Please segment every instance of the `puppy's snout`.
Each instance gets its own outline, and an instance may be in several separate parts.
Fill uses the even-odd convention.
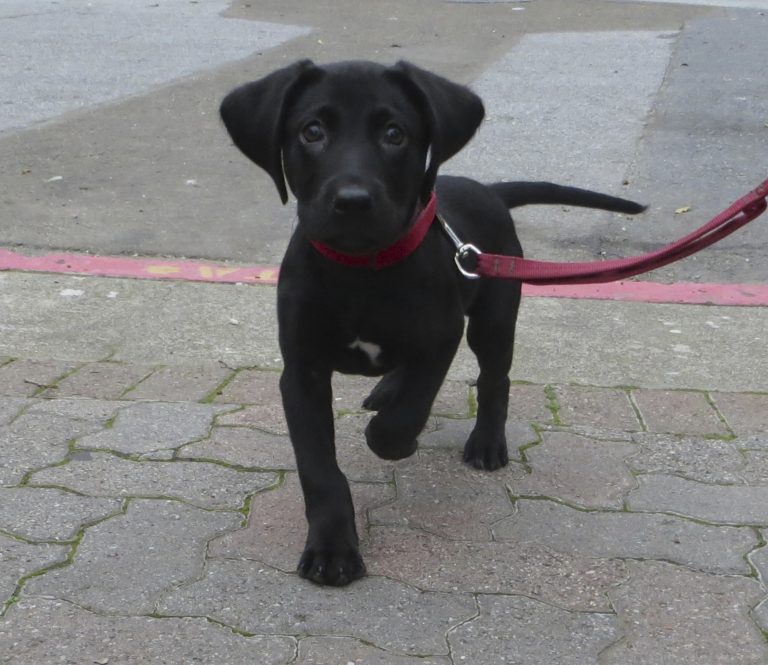
[[[333,199],[333,208],[336,213],[355,213],[364,212],[370,210],[372,206],[372,199],[371,194],[366,188],[359,185],[347,185],[339,188]]]

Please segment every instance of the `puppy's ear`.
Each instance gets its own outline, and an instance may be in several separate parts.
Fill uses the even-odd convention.
[[[394,77],[405,85],[420,108],[427,122],[430,133],[430,146],[431,158],[425,174],[422,192],[422,199],[427,200],[433,187],[439,165],[454,155],[471,139],[484,117],[484,109],[481,99],[467,87],[459,85],[407,62],[401,61],[389,70]]]
[[[282,142],[284,109],[289,95],[320,70],[309,60],[302,60],[276,71],[261,79],[236,88],[225,97],[220,107],[221,117],[234,143],[245,155],[268,173],[274,181],[283,203],[287,203],[288,197],[282,165]]]

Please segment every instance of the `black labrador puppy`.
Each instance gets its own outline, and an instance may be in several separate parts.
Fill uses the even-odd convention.
[[[469,89],[403,61],[391,67],[357,60],[320,67],[305,59],[232,91],[221,104],[221,116],[237,148],[272,177],[284,204],[288,198],[286,182],[298,201],[298,223],[282,263],[278,287],[279,340],[284,362],[280,388],[305,500],[309,536],[298,566],[299,575],[320,584],[343,585],[364,575],[349,487],[335,456],[331,379],[333,371],[383,377],[363,403],[375,413],[365,431],[367,444],[380,457],[394,461],[411,455],[460,342],[468,316],[467,340],[479,363],[477,419],[463,451],[464,462],[478,469],[496,470],[509,462],[505,434],[514,335],[521,292],[521,283],[507,280],[469,280],[454,265],[454,246],[438,223],[432,224],[435,206],[462,239],[489,253],[523,255],[508,209],[530,203],[563,203],[637,214],[643,207],[627,200],[547,183],[499,183],[487,186],[466,178],[437,176],[438,167],[468,143],[484,117],[483,102]]]

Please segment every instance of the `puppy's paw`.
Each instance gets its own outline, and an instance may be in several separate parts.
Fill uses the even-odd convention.
[[[464,462],[476,469],[494,471],[507,465],[509,461],[508,451],[505,436],[484,436],[474,430],[465,444],[463,455]]]
[[[385,422],[380,414],[373,417],[366,428],[365,433],[367,445],[378,457],[388,460],[399,460],[409,457],[416,451],[418,444],[417,439],[411,435],[405,434]]]
[[[344,586],[355,580],[363,577],[366,572],[365,564],[357,548],[350,547],[343,551],[325,550],[314,549],[307,545],[300,559],[297,569],[299,576],[320,585],[337,586]]]
[[[387,404],[391,403],[396,395],[399,388],[399,379],[396,370],[384,376],[376,385],[368,396],[364,400],[362,404],[364,409],[372,411],[378,411],[385,407]]]

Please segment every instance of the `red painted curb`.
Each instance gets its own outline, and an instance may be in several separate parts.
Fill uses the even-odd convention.
[[[221,283],[236,283],[276,285],[279,269],[274,266],[239,266],[196,260],[99,256],[60,253],[56,254],[27,255],[0,248],[0,271],[16,271],[143,279],[157,279]],[[768,306],[768,285],[756,284],[725,284],[680,282],[671,284],[639,281],[620,281],[606,284],[563,286],[540,286],[524,285],[523,291],[526,296],[580,299],[590,299],[658,303],[764,307]]]

